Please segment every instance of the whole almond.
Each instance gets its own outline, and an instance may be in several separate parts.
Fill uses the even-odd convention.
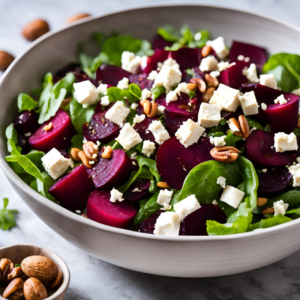
[[[58,269],[55,263],[50,259],[46,257],[42,256],[30,256],[23,260],[21,264],[22,269],[25,274],[29,277],[31,277],[35,278],[39,280],[43,283],[45,283],[53,281],[56,277],[58,270]]]
[[[0,51],[0,69],[1,71],[5,71],[12,62],[14,59],[14,57],[10,54],[9,53],[4,51]]]
[[[90,14],[84,13],[79,13],[81,14],[74,15],[68,18],[66,22],[68,24],[69,24],[73,22],[81,19],[84,18],[90,17]]]
[[[24,27],[23,31],[22,33],[25,38],[30,41],[33,41],[40,37],[46,33],[49,32],[49,26],[47,22],[43,20],[38,19],[38,20],[33,21]]]
[[[24,295],[26,300],[42,300],[48,297],[47,291],[45,287],[38,279],[34,278],[28,278],[24,284],[23,291],[24,289]]]

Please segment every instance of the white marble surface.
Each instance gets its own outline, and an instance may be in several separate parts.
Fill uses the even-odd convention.
[[[120,299],[225,299],[261,299],[300,299],[300,281],[300,252],[270,266],[242,274],[216,278],[198,279],[185,279],[153,276],[123,269],[106,263],[92,257],[69,243],[58,235],[43,223],[22,201],[13,190],[0,169],[0,198],[9,197],[10,201],[10,208],[15,208],[19,210],[17,221],[18,227],[6,232],[0,231],[0,247],[20,243],[33,243],[47,247],[60,255],[67,263],[71,272],[71,283],[65,299],[69,300]],[[87,12],[94,15],[119,9],[153,4],[172,3],[180,3],[184,1],[151,0],[144,1],[130,0],[113,0],[109,1],[99,0],[87,0],[83,1],[69,0],[0,0],[0,49],[8,51],[15,55],[20,54],[29,44],[20,34],[22,26],[33,19],[44,18],[48,20],[53,30],[64,25],[65,19],[72,14],[80,12]],[[209,1],[190,1],[186,3],[201,3],[219,5],[272,15],[296,25],[300,26],[299,14],[300,10],[299,0],[233,0],[221,1],[211,0]]]

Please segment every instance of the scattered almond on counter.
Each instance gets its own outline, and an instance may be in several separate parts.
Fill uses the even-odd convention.
[[[68,24],[72,23],[73,22],[81,19],[84,18],[90,17],[90,15],[85,13],[79,13],[81,14],[74,15],[68,18],[66,22]]]
[[[4,51],[0,51],[0,69],[1,71],[5,71],[12,62],[14,59],[14,57],[10,54],[9,53]]]
[[[33,41],[40,37],[46,33],[49,32],[49,25],[45,20],[41,20],[40,19],[33,21],[25,26],[23,29],[22,33],[25,38],[30,41]]]

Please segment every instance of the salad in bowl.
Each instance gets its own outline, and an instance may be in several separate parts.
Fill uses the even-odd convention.
[[[279,225],[300,217],[300,151],[298,146],[300,133],[298,126],[299,102],[300,55],[278,53],[268,58],[266,50],[262,47],[234,40],[229,49],[222,36],[212,38],[207,30],[191,31],[186,25],[178,32],[170,25],[158,28],[151,42],[113,32],[109,37],[99,32],[92,33],[92,39],[99,47],[99,55],[94,58],[85,52],[86,40],[78,46],[80,63],[69,64],[54,74],[46,73],[40,87],[29,94],[20,93],[17,100],[19,114],[6,130],[8,154],[6,160],[15,173],[28,185],[46,198],[82,217],[107,225],[150,234],[166,236],[189,235],[224,235],[241,233]]]

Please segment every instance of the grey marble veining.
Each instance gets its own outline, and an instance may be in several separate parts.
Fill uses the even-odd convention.
[[[261,300],[282,299],[300,299],[300,252],[272,265],[256,270],[236,275],[215,278],[193,279],[172,278],[143,274],[113,266],[92,257],[69,243],[58,235],[48,227],[26,206],[9,185],[2,171],[0,171],[0,198],[9,197],[10,201],[9,208],[16,208],[20,211],[17,219],[18,227],[6,232],[0,231],[0,247],[18,243],[33,243],[47,247],[60,255],[67,263],[71,272],[71,283],[65,299],[69,300],[128,299],[229,299],[257,299]],[[145,1],[129,0],[113,0],[109,1],[99,0],[87,0],[83,1],[69,0],[0,0],[0,49],[8,51],[15,55],[22,53],[29,43],[22,38],[20,32],[23,25],[36,18],[44,18],[48,20],[52,29],[63,27],[66,18],[74,13],[85,12],[95,15],[106,12],[151,4],[174,3],[181,3],[185,1],[149,0]],[[288,0],[284,1],[274,0],[234,0],[220,1],[213,0],[209,1],[189,1],[185,3],[201,3],[226,6],[232,8],[245,9],[251,12],[257,12],[270,15],[300,26],[300,6],[298,0]]]

